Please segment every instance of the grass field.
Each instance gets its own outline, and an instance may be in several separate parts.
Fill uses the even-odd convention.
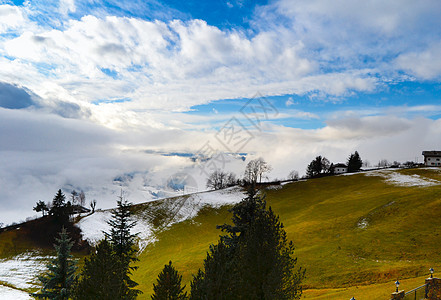
[[[404,279],[402,287],[408,290],[423,284],[429,268],[434,267],[436,271],[441,265],[441,254],[439,250],[441,243],[441,185],[423,186],[401,186],[386,182],[382,176],[367,176],[363,173],[349,176],[334,176],[288,184],[279,189],[270,189],[266,191],[267,202],[280,217],[285,226],[289,239],[294,241],[299,265],[307,269],[304,298],[325,299],[342,299],[354,296],[358,299],[386,299],[394,289],[394,282],[397,278]],[[215,225],[229,222],[230,215],[225,207],[220,209],[205,209],[195,219],[174,225],[169,229],[158,234],[158,241],[147,248],[140,258],[139,269],[134,275],[142,290],[147,294],[151,293],[154,280],[164,265],[171,259],[182,273],[184,282],[188,284],[191,276],[201,265],[209,244],[216,242],[220,231],[215,229]],[[415,169],[394,171],[403,175],[419,175],[421,179],[428,178],[441,181],[441,173],[439,169]]]
[[[304,299],[349,299],[353,296],[357,299],[387,299],[395,289],[394,282],[398,277],[402,283],[401,288],[409,290],[422,285],[430,267],[441,273],[441,184],[441,169],[410,169],[391,171],[385,175],[380,172],[361,173],[349,176],[336,176],[290,183],[275,189],[268,189],[264,191],[268,205],[280,216],[290,239],[295,243],[299,266],[306,268],[306,278],[304,282]],[[231,215],[227,206],[219,208],[206,207],[200,210],[197,216],[156,232],[156,242],[149,245],[140,256],[139,268],[134,274],[134,280],[140,283],[140,288],[148,298],[158,274],[170,259],[181,273],[188,289],[191,277],[201,266],[209,245],[216,242],[220,233],[216,225],[230,222]],[[3,256],[14,248],[32,247],[16,233],[5,233],[0,234],[0,251]],[[390,175],[428,182],[432,185],[407,185],[385,180]],[[142,214],[142,205],[136,208]]]

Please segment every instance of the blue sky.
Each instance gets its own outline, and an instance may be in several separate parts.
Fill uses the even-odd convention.
[[[317,155],[324,155],[334,162],[344,162],[351,152],[358,150],[364,160],[373,165],[381,159],[406,161],[421,158],[421,150],[441,149],[441,2],[436,0],[418,1],[347,0],[195,1],[165,1],[66,0],[10,1],[0,0],[0,182],[2,189],[7,186],[4,202],[20,198],[10,215],[34,201],[35,190],[44,197],[52,197],[52,192],[63,186],[76,186],[106,202],[119,187],[113,186],[113,179],[124,174],[137,174],[126,187],[135,202],[151,197],[140,185],[159,186],[174,172],[191,172],[203,189],[205,179],[191,160],[182,156],[155,155],[159,153],[196,153],[208,145],[215,151],[248,153],[247,159],[263,156],[273,167],[271,178],[284,178],[293,168],[303,174],[307,163]],[[235,122],[248,143],[235,147],[225,144],[225,129]],[[247,161],[233,160],[225,169],[240,175]],[[258,103],[266,103],[269,112],[250,114]]]

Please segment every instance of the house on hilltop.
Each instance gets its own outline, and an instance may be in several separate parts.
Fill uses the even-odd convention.
[[[441,151],[423,151],[422,154],[424,157],[424,164],[427,166],[441,166]]]
[[[90,213],[91,211],[91,210],[87,208],[80,205],[79,205],[75,204],[77,205],[73,205],[72,204],[71,209],[72,207],[71,214]]]
[[[347,165],[346,165],[342,163],[338,163],[334,165],[334,174],[338,174],[347,173],[348,169]]]

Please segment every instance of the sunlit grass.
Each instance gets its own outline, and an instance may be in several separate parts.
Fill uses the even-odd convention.
[[[435,269],[441,260],[439,249],[441,244],[441,186],[419,187],[396,186],[387,183],[380,177],[358,174],[350,176],[338,176],[297,182],[286,185],[281,189],[265,191],[267,202],[279,216],[284,225],[290,239],[294,241],[299,265],[307,269],[305,283],[305,297],[320,299],[343,299],[358,295],[357,299],[378,299],[390,296],[394,288],[393,282],[397,279],[422,277],[413,281],[407,280],[403,281],[403,288],[411,289],[424,283],[423,279],[432,265]],[[164,264],[171,260],[182,273],[184,282],[188,285],[191,277],[201,265],[210,244],[215,243],[221,233],[215,226],[229,221],[230,215],[225,207],[219,210],[207,209],[193,220],[174,225],[157,236],[159,241],[152,245],[141,256],[140,268],[135,274],[135,280],[141,283],[141,288],[147,295],[151,293],[153,283]],[[428,170],[417,169],[397,171],[407,175],[417,174],[429,178],[441,180],[441,174],[438,169]]]

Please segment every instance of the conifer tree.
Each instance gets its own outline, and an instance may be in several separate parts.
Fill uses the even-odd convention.
[[[68,236],[68,235],[64,227],[60,234],[60,238],[56,239],[57,243],[55,247],[58,256],[47,265],[48,271],[47,275],[39,276],[39,279],[43,285],[40,293],[31,294],[31,296],[44,299],[63,300],[68,300],[72,292],[72,288],[76,278],[75,273],[77,268],[76,263],[72,260],[72,256],[70,253],[73,243]]]
[[[62,193],[61,189],[59,189],[52,202],[51,208],[49,212],[50,214],[54,216],[56,222],[57,222],[62,225],[66,225],[69,221],[69,215],[71,208],[71,203],[69,202],[66,203],[66,198],[64,194]]]
[[[232,225],[225,224],[217,227],[228,234],[222,236],[218,244],[211,246],[204,263],[204,268],[198,272],[191,283],[191,292],[190,299],[299,299],[302,292],[300,284],[304,276],[304,270],[296,267],[296,260],[293,256],[294,252],[294,245],[288,241],[282,224],[270,208],[266,209],[266,203],[263,198],[256,196],[256,192],[252,186],[246,198],[232,208]]]
[[[100,242],[90,256],[85,258],[85,262],[75,289],[73,299],[78,300],[90,300],[88,299],[100,300],[115,299],[119,294],[119,286],[118,277],[116,274],[118,267],[118,262],[116,259],[111,245],[107,239]]]
[[[136,250],[134,249],[136,234],[131,234],[131,229],[136,225],[136,221],[131,218],[132,214],[131,209],[132,204],[125,200],[120,196],[117,202],[117,208],[112,211],[112,215],[111,219],[107,223],[111,226],[110,233],[105,233],[106,237],[109,238],[110,243],[112,244],[113,248],[117,255],[122,256],[132,256]]]
[[[348,172],[356,172],[360,170],[362,166],[363,163],[359,154],[356,150],[355,153],[350,155],[347,162],[348,168]]]
[[[136,265],[131,267],[131,263],[138,261],[137,254],[135,247],[135,242],[136,234],[131,234],[131,229],[136,225],[136,221],[132,220],[131,203],[123,199],[122,194],[117,202],[117,208],[112,211],[112,218],[107,222],[111,227],[110,233],[105,232],[106,239],[108,238],[113,250],[115,260],[117,263],[116,273],[115,275],[118,280],[119,286],[119,291],[120,299],[134,299],[142,292],[134,288],[139,284],[130,278],[132,271],[137,269]]]
[[[182,300],[187,299],[187,295],[185,291],[184,293],[185,286],[181,286],[182,277],[174,267],[171,261],[169,261],[169,264],[164,266],[163,270],[158,276],[156,284],[153,284],[154,293],[151,297],[152,300]]]

